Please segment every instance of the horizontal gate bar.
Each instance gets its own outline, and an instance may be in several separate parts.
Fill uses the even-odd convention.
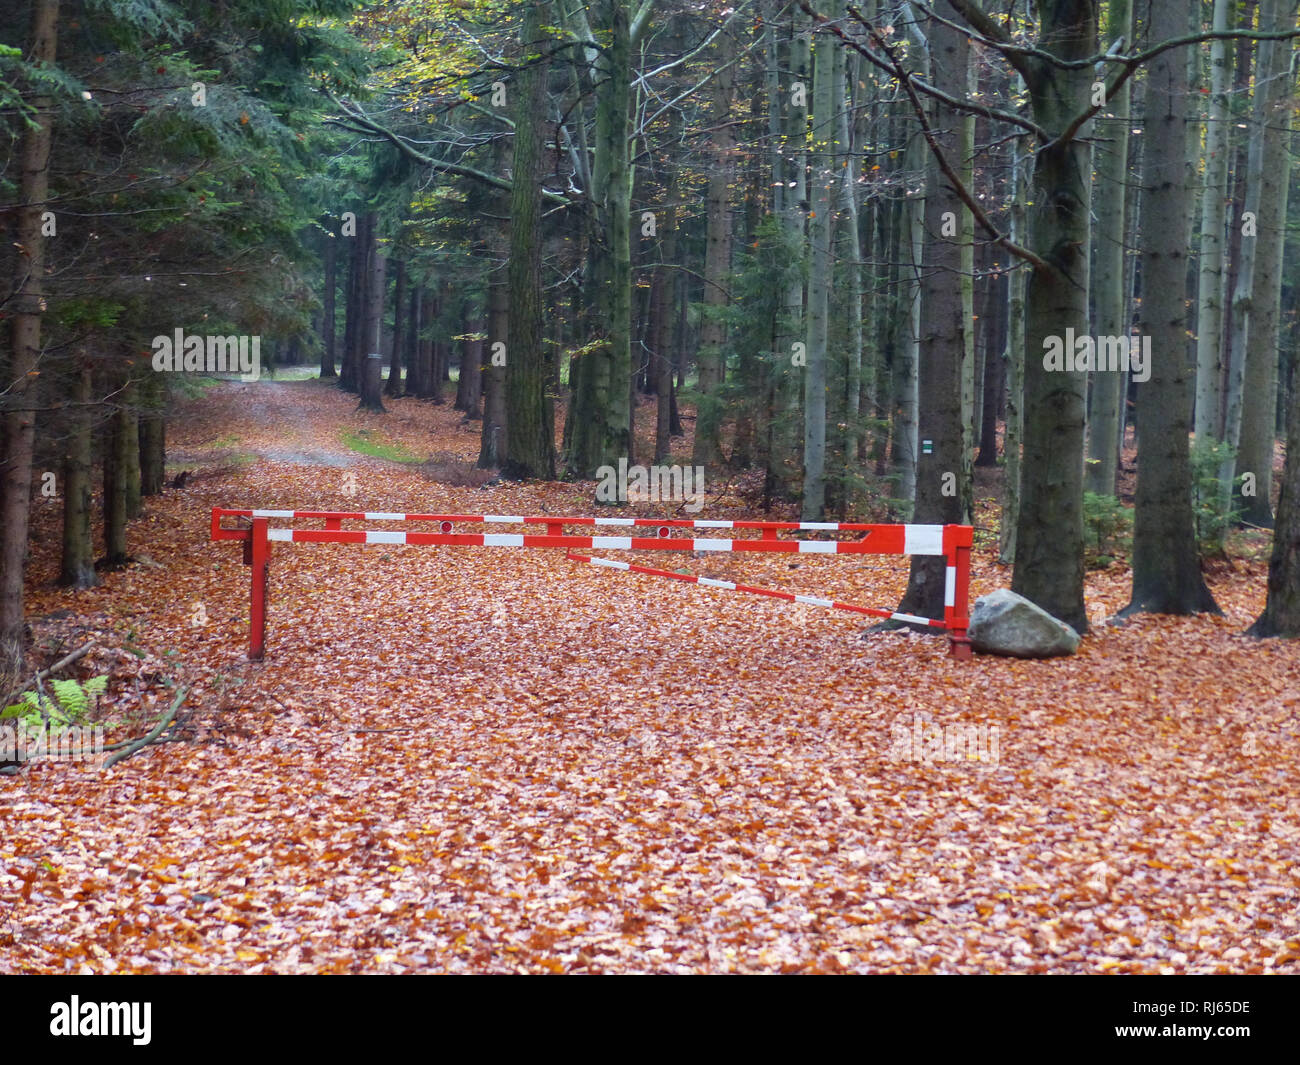
[[[574,560],[772,597],[947,629],[954,658],[970,658],[970,642],[966,635],[973,527],[957,525],[888,524],[552,516],[455,515],[319,510],[236,509],[213,507],[211,518],[211,539],[243,541],[245,564],[252,566],[250,660],[260,660],[264,656],[270,558],[274,542],[287,542],[554,548],[582,548],[657,551],[928,555],[946,557],[944,621],[800,595],[570,554]],[[342,521],[397,521],[438,523],[440,532],[343,529]],[[564,535],[565,525],[654,528],[654,536]],[[464,533],[452,531],[457,524],[546,525],[546,534],[494,533]],[[761,531],[760,538],[673,537],[672,529],[724,529]],[[778,531],[861,532],[856,541],[779,539]],[[271,519],[324,520],[325,529],[271,529]],[[237,528],[222,527],[225,517],[244,522]]]
[[[326,529],[270,529],[268,535],[273,541],[290,542],[472,546],[577,547],[641,550],[756,551],[819,553],[945,555],[944,526],[915,524],[897,525],[849,523],[702,521],[675,519],[588,518],[557,516],[530,516],[404,514],[374,512],[242,510],[212,508],[212,540],[247,539],[250,530],[222,528],[223,516],[250,519],[295,518],[326,520]],[[343,520],[397,520],[441,523],[440,533],[341,529]],[[605,525],[656,529],[656,537],[587,537],[562,534],[563,525]],[[547,534],[452,533],[454,524],[539,524],[548,526]],[[762,539],[699,538],[671,537],[670,529],[706,529],[762,530]],[[777,531],[822,531],[861,532],[864,536],[854,541],[777,539]]]
[[[742,520],[710,520],[540,515],[536,516],[488,515],[457,515],[418,513],[214,508],[214,515],[252,518],[369,520],[374,521],[448,521],[465,524],[563,524],[688,528],[711,528],[764,529],[802,531],[870,531],[900,526],[868,523],[754,521]],[[939,528],[943,526],[915,526],[919,528]]]
[[[566,552],[566,559],[619,570],[664,577],[714,588],[749,593],[803,604],[843,610],[870,616],[896,620],[946,629],[945,621],[932,619],[816,597],[736,583],[728,581],[681,573],[614,560],[603,559]]]

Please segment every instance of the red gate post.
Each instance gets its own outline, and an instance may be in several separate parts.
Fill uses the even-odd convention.
[[[250,631],[250,644],[249,657],[251,661],[262,661],[265,649],[265,629],[267,609],[267,590],[269,579],[269,565],[271,553],[271,544],[268,538],[268,518],[254,518],[250,532],[251,564]]]
[[[949,525],[945,527],[944,543],[949,579],[951,586],[945,596],[945,620],[949,633],[951,657],[960,661],[969,660],[972,654],[971,642],[968,636],[971,551],[973,544],[973,527]]]

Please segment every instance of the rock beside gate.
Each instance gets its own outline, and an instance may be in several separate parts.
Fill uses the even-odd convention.
[[[973,648],[978,652],[1026,658],[1041,658],[1071,654],[1076,651],[1080,638],[1074,629],[1025,598],[1007,589],[1000,589],[977,599],[971,613],[968,634]]]

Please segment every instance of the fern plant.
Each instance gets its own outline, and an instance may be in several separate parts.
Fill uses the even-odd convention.
[[[0,719],[17,718],[27,731],[43,731],[50,722],[60,727],[82,723],[93,708],[98,696],[107,689],[108,676],[97,676],[82,682],[72,679],[55,679],[50,681],[53,698],[31,691],[23,692],[19,702],[5,708],[0,714]]]

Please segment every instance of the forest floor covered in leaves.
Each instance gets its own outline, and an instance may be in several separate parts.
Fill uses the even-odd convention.
[[[1223,617],[1148,617],[1093,628],[1074,658],[1030,662],[983,657],[953,662],[943,638],[864,632],[862,617],[573,564],[559,550],[276,544],[267,661],[248,663],[248,576],[237,544],[208,541],[211,506],[507,514],[593,514],[593,484],[447,484],[446,470],[474,464],[480,428],[446,406],[397,399],[386,416],[354,413],[355,400],[318,381],[216,385],[171,423],[171,459],[194,473],[186,487],[149,500],[129,536],[136,563],[78,594],[56,588],[59,506],[37,505],[27,599],[40,666],[92,639],[97,645],[75,671],[113,678],[98,713],[121,724],[108,738],[143,734],[185,683],[183,742],[152,746],[113,767],[42,761],[0,780],[0,972],[722,972],[1300,972],[1300,643],[1241,638],[1264,604],[1265,558],[1237,559],[1210,577]],[[635,562],[893,608],[907,579],[905,558],[620,555]],[[948,762],[892,758],[897,729],[997,726],[996,758]],[[981,498],[974,595],[1011,583],[987,532],[997,509]],[[1128,572],[1118,565],[1088,578],[1089,616],[1112,615],[1128,601]],[[417,458],[440,457],[425,467],[364,456],[345,444],[344,430]],[[731,494],[686,517],[763,517]],[[669,505],[638,504],[625,512],[665,516]]]

